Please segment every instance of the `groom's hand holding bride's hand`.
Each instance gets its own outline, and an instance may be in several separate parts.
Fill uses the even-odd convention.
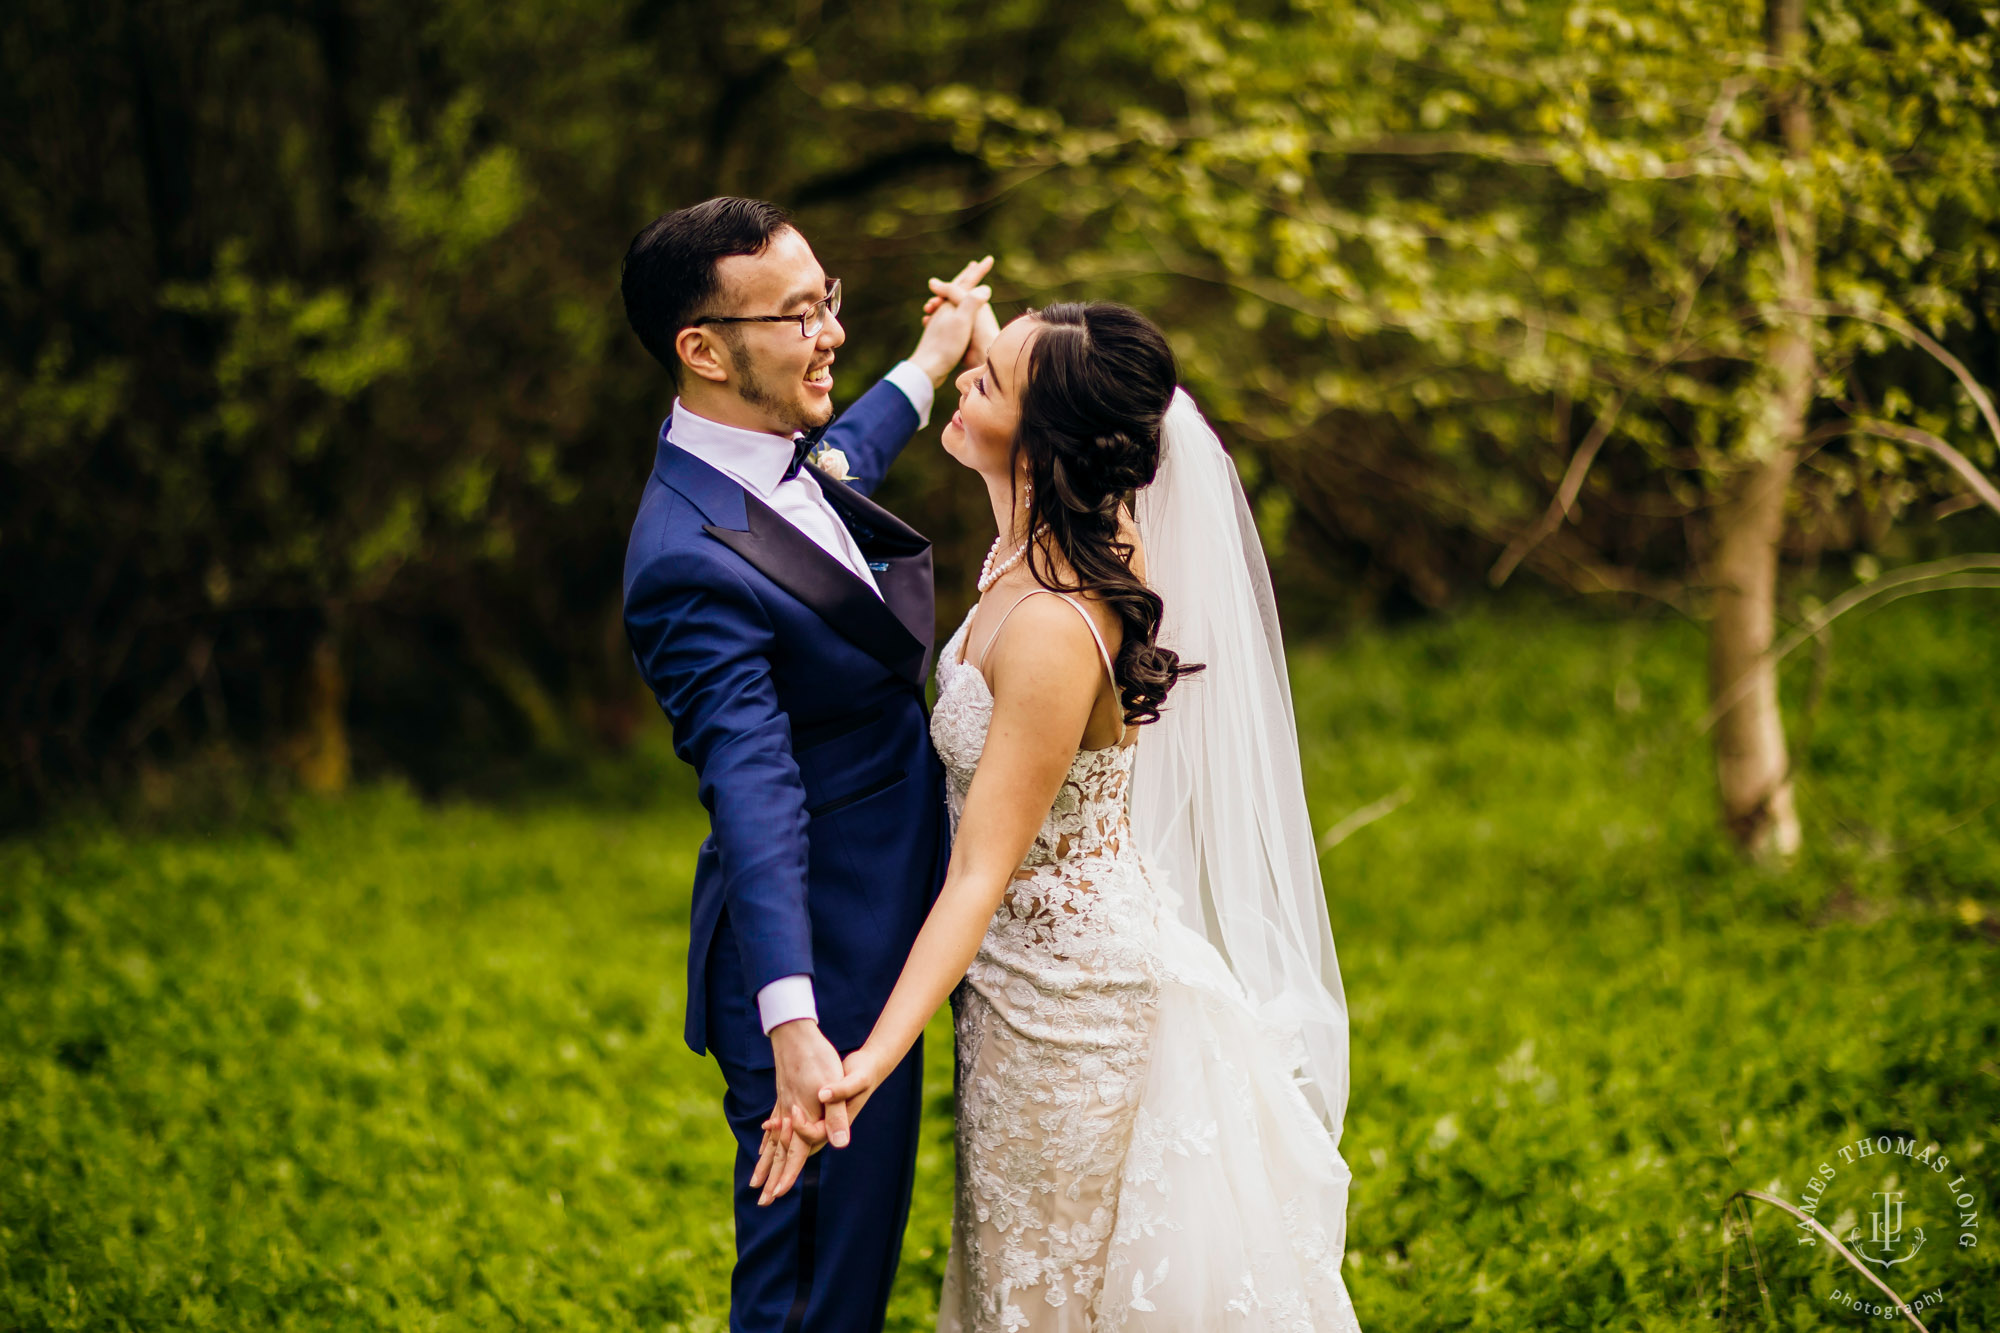
[[[828,1144],[841,1149],[849,1143],[851,1112],[845,1101],[825,1102],[820,1095],[823,1088],[844,1072],[837,1052],[812,1019],[801,1019],[775,1026],[770,1033],[775,1064],[776,1102],[772,1115],[764,1124],[764,1136],[758,1162],[749,1182],[751,1188],[762,1188],[759,1205],[767,1205],[790,1189],[810,1156]]]
[[[991,288],[981,284],[994,262],[990,254],[965,266],[951,281],[929,279],[932,294],[924,308],[924,334],[908,359],[928,374],[934,385],[941,387],[963,360],[969,360],[972,349],[982,358],[991,336],[984,336],[987,324],[995,324],[990,309]]]
[[[963,356],[965,367],[974,368],[983,365],[987,357],[987,350],[1001,330],[991,304],[990,288],[982,285],[972,292],[980,299],[974,312],[970,339]],[[928,325],[938,310],[948,300],[947,289],[961,288],[975,266],[970,264],[950,285],[930,279],[935,294],[928,299],[924,307],[924,321]],[[990,256],[978,263],[991,267],[992,260]]]
[[[781,1091],[778,1106],[763,1125],[765,1136],[759,1162],[750,1182],[752,1188],[764,1187],[759,1205],[768,1204],[789,1191],[808,1157],[826,1142],[824,1127],[803,1122],[804,1110],[788,1109],[787,1095]],[[896,1063],[880,1057],[873,1048],[866,1044],[840,1062],[834,1076],[815,1092],[812,1104],[825,1107],[825,1122],[830,1125],[838,1114],[843,1129],[834,1147],[846,1146],[848,1127]],[[811,1147],[797,1147],[802,1139],[811,1142]]]

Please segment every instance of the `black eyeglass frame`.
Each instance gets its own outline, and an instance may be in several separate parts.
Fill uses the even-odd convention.
[[[802,338],[815,338],[825,326],[826,318],[837,318],[841,303],[841,279],[830,279],[827,295],[799,315],[731,316],[703,316],[692,321],[690,327],[698,327],[716,324],[797,322]],[[807,322],[818,316],[818,323],[808,332]]]

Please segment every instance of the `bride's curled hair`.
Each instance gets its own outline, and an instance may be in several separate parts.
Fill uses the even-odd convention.
[[[1025,456],[1029,481],[1028,532],[1041,534],[1070,570],[1074,583],[1059,583],[1038,537],[1026,557],[1032,577],[1045,588],[1088,594],[1107,605],[1122,623],[1122,643],[1112,667],[1127,725],[1157,721],[1160,706],[1179,678],[1202,669],[1156,643],[1163,604],[1130,567],[1135,548],[1120,533],[1120,510],[1129,493],[1152,482],[1160,464],[1163,422],[1178,380],[1174,355],[1163,333],[1139,312],[1114,302],[1055,303],[1032,314],[1040,328],[1030,347],[1014,448],[1017,464]]]

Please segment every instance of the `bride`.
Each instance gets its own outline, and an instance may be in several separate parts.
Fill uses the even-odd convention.
[[[1058,304],[1012,321],[958,383],[962,403],[943,432],[944,448],[985,480],[1000,533],[979,580],[980,600],[940,654],[932,737],[947,768],[955,837],[946,882],[880,1020],[822,1097],[856,1110],[902,1059],[947,994],[956,1008],[958,1178],[940,1330],[1357,1330],[1341,1273],[1349,1172],[1336,1147],[1348,1088],[1346,1015],[1300,777],[1294,721],[1267,571],[1233,465],[1176,378],[1174,357],[1159,329],[1128,307]]]

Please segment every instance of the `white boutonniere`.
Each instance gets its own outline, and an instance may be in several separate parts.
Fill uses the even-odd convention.
[[[808,455],[807,461],[819,471],[841,482],[850,482],[856,479],[849,469],[847,460],[840,450],[821,445]]]

